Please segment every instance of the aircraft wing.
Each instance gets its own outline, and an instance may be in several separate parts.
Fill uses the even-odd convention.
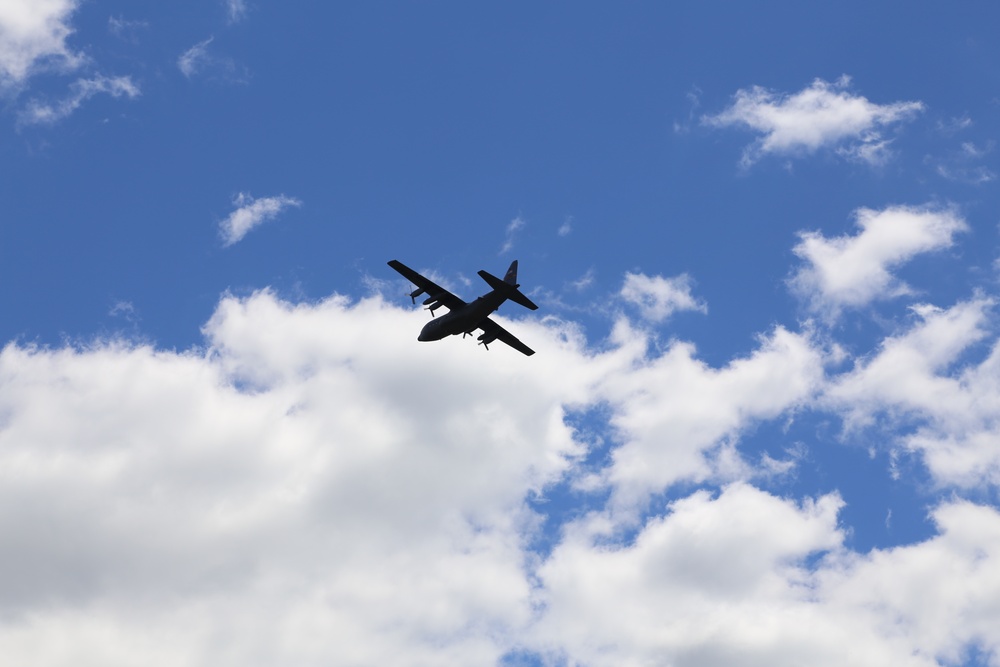
[[[461,299],[397,260],[390,260],[387,264],[418,287],[418,289],[409,294],[414,299],[423,293],[429,296],[423,303],[434,309],[442,305],[450,310],[454,310],[467,304]]]
[[[501,326],[488,317],[479,324],[478,328],[482,329],[484,333],[479,339],[484,343],[489,343],[495,340],[499,340],[528,356],[534,355],[534,351]]]

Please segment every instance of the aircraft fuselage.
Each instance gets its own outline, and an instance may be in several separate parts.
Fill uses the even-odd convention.
[[[431,321],[424,326],[418,337],[417,341],[436,341],[451,335],[473,332],[487,317],[499,308],[507,298],[493,291],[458,309],[449,312]]]

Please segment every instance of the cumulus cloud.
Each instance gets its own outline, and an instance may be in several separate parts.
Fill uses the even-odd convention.
[[[107,94],[114,98],[126,97],[130,99],[138,97],[141,93],[139,86],[128,76],[110,77],[99,75],[89,79],[79,79],[70,85],[70,95],[57,103],[45,103],[38,100],[31,100],[20,113],[18,120],[21,125],[48,125],[61,121],[73,113],[86,101],[98,94]]]
[[[855,211],[856,226],[860,229],[858,235],[827,238],[818,232],[802,232],[793,252],[807,263],[797,271],[790,280],[791,289],[807,301],[813,310],[833,317],[844,307],[859,307],[877,299],[893,298],[910,292],[910,288],[891,274],[890,270],[923,253],[950,247],[956,234],[967,229],[967,225],[955,210],[945,208],[894,206],[880,211],[864,208]]]
[[[19,87],[33,74],[39,70],[51,67],[63,70],[71,70],[81,65],[84,59],[81,54],[73,52],[66,43],[69,36],[73,31],[70,25],[70,19],[80,3],[76,0],[7,0],[0,4],[0,92]]]
[[[627,302],[636,306],[644,319],[653,322],[661,322],[677,311],[692,310],[707,314],[707,306],[693,297],[691,293],[692,280],[686,273],[672,278],[665,278],[661,276],[648,276],[644,274],[628,272],[619,295]]]
[[[927,305],[913,307],[919,319],[909,331],[885,339],[877,353],[834,382],[826,392],[826,401],[843,415],[849,431],[871,425],[877,416],[886,416],[899,444],[922,455],[932,476],[939,484],[966,487],[1000,484],[1000,453],[996,446],[1000,433],[1000,342],[993,342],[989,354],[981,361],[954,368],[959,356],[988,336],[988,314],[995,303],[992,299],[980,297],[943,309]]]
[[[764,136],[745,149],[740,163],[747,168],[766,155],[795,155],[803,153],[813,153],[822,148],[832,148],[842,155],[871,164],[880,164],[886,159],[889,142],[882,134],[883,128],[907,119],[923,109],[922,102],[898,102],[885,105],[874,104],[864,97],[850,93],[850,78],[845,76],[832,84],[817,78],[809,87],[791,95],[777,93],[758,86],[737,91],[733,104],[719,114],[703,116],[701,123],[713,127],[746,127]]]
[[[85,654],[93,664],[352,664],[447,665],[496,664],[524,652],[573,664],[780,665],[936,665],[970,645],[996,648],[1000,517],[994,509],[952,500],[934,510],[939,533],[924,543],[861,555],[845,547],[837,493],[789,500],[752,486],[753,466],[728,464],[746,430],[811,403],[824,381],[824,354],[809,335],[776,327],[747,355],[716,368],[699,361],[688,342],[654,350],[647,333],[622,319],[598,352],[569,324],[531,319],[507,324],[539,351],[530,360],[503,348],[489,352],[467,340],[420,346],[412,340],[425,315],[374,296],[356,302],[337,295],[315,303],[291,303],[265,290],[243,298],[225,297],[204,327],[205,346],[181,352],[99,340],[86,347],[38,348],[12,343],[0,352],[0,558],[0,654],[14,664],[64,665]],[[543,518],[530,500],[579,474],[592,445],[567,423],[567,411],[607,405],[613,443],[597,474],[612,500],[553,531],[551,552],[533,550]],[[921,311],[946,326],[915,346],[937,373],[985,327],[985,302],[950,314]],[[649,513],[628,512],[677,482],[709,478],[734,480],[717,492],[696,489]],[[983,366],[969,386],[997,377],[995,368]],[[846,385],[838,400],[869,399]]]
[[[220,224],[220,233],[223,239],[224,246],[228,247],[238,242],[252,229],[267,221],[272,220],[289,207],[298,207],[302,205],[301,200],[283,195],[255,199],[247,193],[240,193],[234,198],[233,203],[237,208],[224,220]]]
[[[0,651],[12,664],[65,665],[83,650],[95,664],[155,664],[159,661],[193,664],[490,664],[497,661],[511,632],[528,620],[530,585],[523,572],[523,536],[534,523],[524,498],[561,474],[578,446],[562,419],[561,399],[576,392],[570,381],[554,386],[536,369],[526,375],[502,355],[473,345],[426,349],[431,356],[413,355],[413,338],[399,333],[417,327],[420,314],[386,307],[377,298],[354,304],[336,297],[314,306],[294,306],[263,292],[245,300],[226,299],[205,328],[209,352],[174,353],[107,343],[84,349],[46,350],[8,346],[0,356],[0,533],[0,556],[7,565],[0,575]],[[483,372],[465,373],[473,356]],[[557,348],[549,354],[554,365],[562,356]]]
[[[836,516],[843,503],[836,493],[797,503],[736,483],[715,497],[701,491],[673,503],[664,516],[651,519],[630,544],[610,546],[592,536],[600,518],[592,516],[576,521],[538,573],[541,584],[537,596],[542,611],[531,633],[532,645],[549,660],[600,667],[627,664],[667,664],[682,667],[701,667],[739,664],[790,667],[804,664],[834,667],[842,665],[928,667],[959,663],[973,644],[992,656],[1000,650],[1000,613],[995,602],[1000,592],[1000,577],[994,564],[1000,555],[1000,514],[995,509],[961,501],[942,504],[932,512],[939,533],[926,542],[863,554],[846,550]]]
[[[630,372],[606,376],[600,387],[601,397],[616,408],[610,420],[624,441],[612,453],[612,463],[602,474],[605,482],[612,487],[614,507],[625,515],[642,508],[651,495],[661,492],[679,481],[702,482],[709,480],[746,479],[755,473],[732,446],[744,429],[762,420],[771,419],[808,402],[822,387],[824,354],[807,336],[779,327],[762,339],[754,353],[715,370],[696,358],[693,345],[675,341],[662,355],[643,363],[636,363]]]

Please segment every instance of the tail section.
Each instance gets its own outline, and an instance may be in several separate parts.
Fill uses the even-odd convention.
[[[538,306],[535,304],[518,289],[520,284],[516,283],[518,263],[515,259],[508,268],[503,281],[484,270],[480,270],[478,273],[493,289],[504,296],[505,298],[515,302],[531,310],[537,310]]]
[[[504,282],[513,285],[517,286],[517,279],[518,261],[514,260],[511,264],[506,273],[504,278]]]

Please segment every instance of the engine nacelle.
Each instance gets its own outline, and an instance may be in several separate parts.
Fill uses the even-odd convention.
[[[432,316],[434,315],[434,311],[438,308],[443,306],[440,296],[431,296],[423,301],[423,305],[427,307],[426,309],[430,311]]]
[[[479,340],[481,345],[483,345],[488,351],[488,344],[494,342],[498,337],[496,333],[486,332],[479,336],[477,340]]]
[[[409,294],[414,305],[415,303],[415,298],[420,295],[424,293],[424,289],[422,288],[418,288]]]

